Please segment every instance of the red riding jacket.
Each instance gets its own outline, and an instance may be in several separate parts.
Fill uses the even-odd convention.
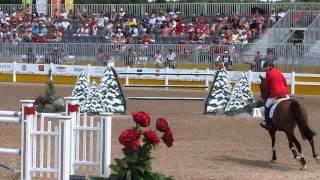
[[[270,93],[269,97],[273,98],[276,97],[287,96],[285,95],[289,94],[287,87],[287,83],[286,80],[282,74],[278,69],[274,68],[273,68],[267,72],[266,75],[266,80],[265,85],[268,90],[269,94]]]

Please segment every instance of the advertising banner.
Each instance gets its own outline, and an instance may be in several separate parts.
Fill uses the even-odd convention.
[[[37,0],[36,3],[36,7],[37,11],[39,14],[40,16],[40,14],[47,15],[48,13],[48,1],[46,0]]]
[[[61,0],[51,0],[51,7],[52,5],[51,10],[51,14],[55,16],[59,16],[61,12]]]

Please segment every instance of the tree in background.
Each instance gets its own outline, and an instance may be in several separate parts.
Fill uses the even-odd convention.
[[[223,69],[219,71],[218,70],[215,76],[215,79],[211,88],[211,90],[207,98],[206,106],[205,109],[205,113],[211,113],[215,114],[220,110],[224,110],[230,98],[232,85],[231,87],[230,82],[230,80],[225,69]]]
[[[226,104],[225,113],[227,115],[233,115],[242,113],[246,112],[250,112],[252,108],[254,105],[254,99],[253,94],[251,90],[247,79],[244,73],[242,73],[240,78],[239,80],[234,87],[231,94],[231,97],[227,105]]]
[[[119,83],[117,75],[115,70],[111,67],[107,67],[101,79],[100,88],[100,92],[102,96],[102,102],[105,108],[106,113],[107,112],[124,113],[126,110],[126,103],[124,95],[122,91],[120,83]]]
[[[76,83],[74,88],[72,92],[72,97],[77,97],[80,107],[82,106],[85,101],[87,97],[89,85],[89,82],[85,74],[82,72],[79,76]]]
[[[104,112],[104,108],[105,109],[102,103],[102,97],[100,93],[99,89],[95,81],[93,81],[93,82],[90,86],[87,98],[82,107],[80,107],[81,112],[87,112],[96,114],[100,112]]]

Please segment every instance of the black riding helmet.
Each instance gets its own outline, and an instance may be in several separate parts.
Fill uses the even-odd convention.
[[[263,68],[266,68],[268,66],[274,67],[274,63],[271,61],[267,61],[263,64]]]

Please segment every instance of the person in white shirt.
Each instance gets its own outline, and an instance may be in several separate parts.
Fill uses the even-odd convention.
[[[171,48],[170,50],[169,48],[169,53],[167,55],[166,63],[166,67],[173,68],[171,69],[176,69],[176,55]]]
[[[160,51],[157,51],[154,58],[155,58],[156,69],[157,68],[162,68],[163,63],[163,59],[162,55]]]
[[[4,16],[4,13],[0,7],[0,18],[1,20]]]
[[[280,9],[278,14],[277,15],[279,19],[284,17],[285,16],[285,12],[281,9]]]

